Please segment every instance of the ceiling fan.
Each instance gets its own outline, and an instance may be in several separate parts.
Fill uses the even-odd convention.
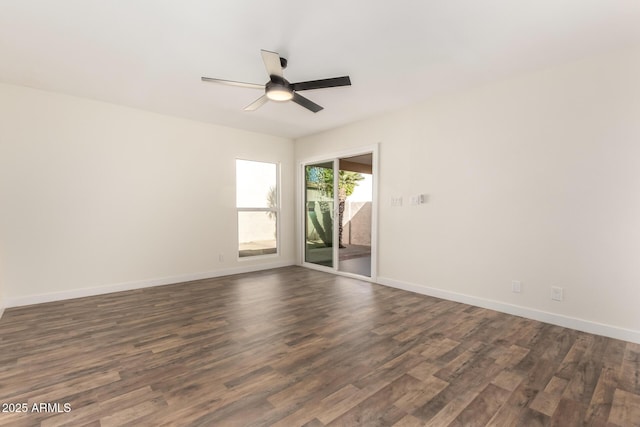
[[[324,108],[317,104],[297,93],[298,91],[344,86],[350,86],[351,82],[349,76],[340,77],[317,80],[295,83],[290,83],[283,75],[283,71],[287,65],[287,60],[281,57],[278,53],[265,50],[261,50],[262,58],[270,79],[265,85],[248,83],[205,77],[201,77],[201,81],[220,83],[235,86],[258,89],[263,89],[265,94],[243,109],[246,111],[253,111],[265,104],[268,100],[279,102],[292,101],[305,108],[316,113]]]

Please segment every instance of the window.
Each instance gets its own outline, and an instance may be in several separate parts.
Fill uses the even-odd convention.
[[[278,164],[272,163],[236,159],[236,202],[238,222],[238,253],[240,258],[277,253],[277,243],[279,211],[278,176]]]

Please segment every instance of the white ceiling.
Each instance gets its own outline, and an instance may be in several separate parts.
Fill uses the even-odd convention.
[[[458,0],[352,0],[311,2],[302,0],[181,0],[1,0],[0,5],[0,82],[55,91],[192,119],[293,138],[300,137],[424,100],[436,94],[482,84],[518,73],[602,52],[640,45],[640,0],[540,0],[536,1]],[[274,50],[290,61],[284,75],[292,82],[350,75],[353,86],[303,92],[305,96],[326,108],[316,115],[292,103],[268,103],[256,112],[243,112],[243,108],[261,95],[262,91],[201,82],[203,76],[257,83],[268,81],[259,49]]]

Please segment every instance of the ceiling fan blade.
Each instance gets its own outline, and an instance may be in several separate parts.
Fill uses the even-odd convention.
[[[292,101],[305,108],[315,113],[316,113],[324,108],[323,107],[300,95],[294,92],[293,95]]]
[[[257,109],[263,105],[268,101],[267,95],[263,95],[255,101],[243,109],[246,111],[253,111]]]
[[[207,82],[212,82],[241,87],[259,89],[265,89],[265,85],[256,84],[250,83],[239,82],[227,80],[213,78],[205,77],[201,77],[201,80]]]
[[[344,86],[350,86],[351,82],[349,76],[340,77],[332,78],[310,81],[295,83],[291,84],[294,91],[299,91],[315,89],[335,87]]]
[[[261,50],[262,58],[269,76],[277,76],[283,79],[283,71],[279,54],[277,53],[265,50]]]

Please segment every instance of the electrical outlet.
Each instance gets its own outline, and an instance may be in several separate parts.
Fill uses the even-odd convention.
[[[563,288],[554,286],[554,287],[551,288],[551,299],[557,301],[563,301]]]
[[[519,281],[514,280],[513,282],[512,280],[512,292],[517,293],[521,293],[521,282]]]
[[[224,262],[224,256],[223,254],[219,254],[219,262]]]

